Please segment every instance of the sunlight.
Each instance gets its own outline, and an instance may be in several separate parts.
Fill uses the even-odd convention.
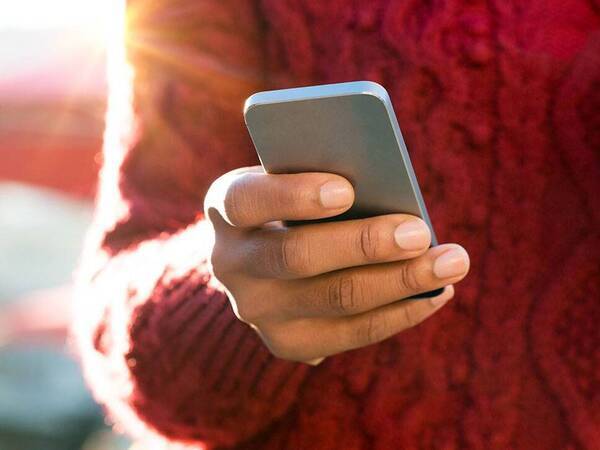
[[[2,12],[0,16],[0,31],[6,36],[20,36],[28,32],[39,32],[49,30],[73,30],[82,39],[100,50],[104,50],[106,46],[106,36],[111,32],[112,20],[115,0],[21,0],[17,1],[5,0],[0,0],[0,5]],[[12,39],[8,39],[0,43],[0,50],[5,46],[10,46]]]
[[[2,13],[0,17],[0,29],[12,29],[27,30],[57,28],[104,28],[107,22],[111,1],[107,0],[21,0],[17,1],[3,0],[0,2]]]
[[[0,98],[63,96],[67,94],[76,96],[103,95],[106,80],[105,73],[106,50],[114,36],[121,36],[122,23],[119,10],[123,5],[122,0],[0,0],[0,85]]]

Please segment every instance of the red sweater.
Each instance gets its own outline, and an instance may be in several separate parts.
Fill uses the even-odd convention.
[[[599,287],[600,173],[600,5],[597,0],[469,1],[432,1],[131,0],[128,42],[129,73],[116,46],[112,51],[111,96],[97,213],[80,274],[76,331],[86,373],[96,395],[116,423],[152,448],[177,448],[180,442],[193,448],[286,449],[511,448],[600,448],[600,291]],[[472,268],[450,305],[426,323],[377,345],[331,357],[316,368],[272,358],[252,329],[235,319],[223,290],[206,270],[212,240],[201,214],[204,194],[211,181],[228,169],[257,162],[240,113],[244,98],[253,91],[361,79],[375,80],[388,87],[440,240],[460,242],[471,252]]]

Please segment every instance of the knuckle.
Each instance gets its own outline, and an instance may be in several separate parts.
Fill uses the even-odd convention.
[[[274,189],[269,192],[270,197],[269,200],[270,205],[280,211],[284,211],[287,216],[297,217],[301,216],[306,212],[307,206],[307,191],[304,186],[288,179],[286,182],[279,185]]]
[[[258,291],[247,286],[237,286],[233,291],[229,289],[228,294],[231,304],[238,319],[248,324],[255,326],[264,326],[268,324],[272,321],[272,303],[264,301],[264,296],[261,289]]]
[[[238,301],[233,304],[235,313],[239,320],[246,323],[251,324],[255,324],[258,318],[257,310],[246,302]]]
[[[367,261],[376,261],[379,255],[381,246],[380,235],[381,234],[376,225],[372,223],[367,223],[359,230],[359,243],[358,241],[360,252]]]
[[[307,205],[310,203],[309,192],[304,185],[299,185],[289,189],[287,189],[281,192],[280,201],[282,204],[286,204],[292,214],[302,214],[307,209]]]
[[[356,282],[352,277],[344,276],[339,276],[332,280],[327,287],[327,294],[326,296],[328,308],[332,311],[339,314],[348,314],[354,312],[358,303],[356,286]]]
[[[221,258],[217,257],[215,253],[213,252],[210,259],[210,269],[214,277],[218,280],[222,282],[226,276],[227,270],[225,266],[222,262],[223,261]]]
[[[419,278],[416,270],[409,264],[403,264],[401,267],[399,281],[401,290],[404,290],[410,293],[419,292],[422,288],[422,283]]]
[[[267,332],[262,331],[261,335],[265,344],[273,356],[281,359],[290,360],[296,360],[297,358],[296,351],[285,330],[271,330]]]
[[[229,185],[223,201],[223,211],[228,221],[233,225],[241,226],[245,224],[248,218],[246,217],[244,205],[248,199],[247,191],[244,185],[246,184],[237,180]]]
[[[411,309],[410,305],[406,305],[403,309],[405,317],[405,326],[406,328],[410,328],[418,324],[418,320],[415,317]]]
[[[362,346],[378,342],[388,337],[390,328],[389,325],[388,320],[385,314],[371,314],[365,319],[364,323],[359,326],[356,331],[356,337],[359,345]]]
[[[257,264],[262,269],[261,271],[269,278],[278,276],[284,272],[281,253],[277,244],[273,245],[272,243],[265,243],[262,245],[253,249],[253,253],[257,253],[256,257],[248,258],[248,264]]]
[[[231,270],[232,258],[228,257],[227,253],[228,253],[222,244],[216,241],[210,254],[210,271],[219,281],[223,282]]]
[[[272,342],[267,345],[272,355],[280,359],[289,360],[296,360],[295,355],[291,348],[284,343],[274,343]]]
[[[279,253],[276,264],[278,274],[286,274],[300,276],[304,275],[310,272],[311,264],[311,254],[310,249],[305,239],[300,233],[292,232],[288,232],[282,237],[279,249]]]

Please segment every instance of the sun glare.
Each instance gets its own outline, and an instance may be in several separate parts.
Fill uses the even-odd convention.
[[[117,0],[21,0],[17,1],[5,0],[0,0],[1,9],[0,20],[0,31],[34,31],[60,29],[77,31],[84,38],[93,40],[100,46],[105,46],[107,34],[111,32],[113,14],[115,5],[121,3]]]
[[[118,48],[123,38],[124,21],[123,16],[124,0],[0,0],[0,99],[14,101],[60,99],[64,101],[105,98],[106,92],[106,71],[109,48]]]
[[[98,27],[103,28],[106,24],[108,18],[111,0],[23,0],[15,1],[5,0],[0,2],[2,11],[0,15],[0,29],[19,29],[23,30],[73,27],[78,28]]]

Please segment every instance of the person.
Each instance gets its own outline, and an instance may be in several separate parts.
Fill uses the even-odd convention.
[[[126,50],[114,48],[108,120],[97,210],[78,280],[75,331],[87,379],[117,427],[133,435],[143,448],[296,449],[496,448],[597,448],[600,442],[597,352],[598,337],[598,192],[600,17],[597,3],[580,0],[555,2],[273,1],[130,0]],[[379,82],[389,91],[439,237],[444,244],[428,250],[430,235],[420,219],[404,214],[286,228],[277,221],[334,216],[351,206],[353,189],[346,179],[327,173],[266,175],[260,169],[241,114],[244,99],[255,91],[362,79]],[[402,300],[440,286],[447,286],[440,296],[427,300]]]

